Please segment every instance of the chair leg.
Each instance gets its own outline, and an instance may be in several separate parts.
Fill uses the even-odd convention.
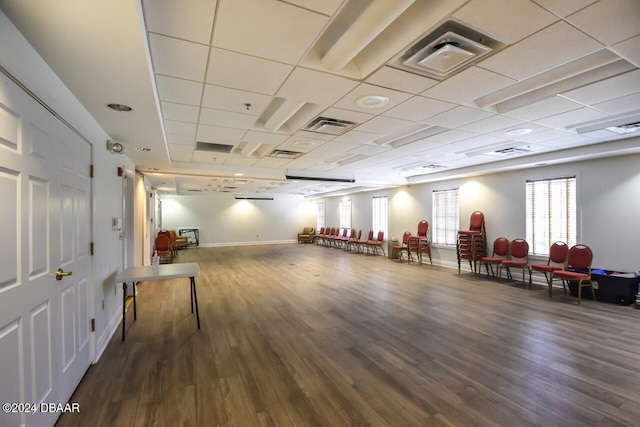
[[[551,300],[552,295],[553,279],[553,274],[551,274],[551,276],[548,281],[549,293],[549,297]],[[546,276],[546,273],[545,274]]]

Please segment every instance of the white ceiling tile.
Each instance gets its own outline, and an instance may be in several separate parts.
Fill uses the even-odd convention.
[[[224,164],[226,165],[241,166],[250,166],[255,164],[258,160],[257,158],[246,157],[242,157],[230,156],[224,160]]]
[[[333,141],[336,142],[348,144],[363,144],[368,143],[373,141],[381,136],[381,134],[366,132],[356,130],[352,130],[335,138]]]
[[[567,129],[578,124],[606,117],[606,115],[600,112],[587,107],[575,110],[574,110],[535,121],[534,123],[552,128],[561,129]]]
[[[208,57],[208,47],[204,45],[150,33],[149,42],[154,71],[157,74],[197,81],[203,81]]]
[[[447,131],[441,133],[413,143],[402,146],[401,148],[414,149],[421,148],[425,150],[467,139],[477,136],[476,134],[455,129]]]
[[[583,105],[564,98],[565,97],[556,96],[524,106],[504,113],[505,116],[511,117],[525,121],[534,121],[542,118],[569,111],[578,109],[583,107]]]
[[[384,66],[368,77],[365,81],[372,84],[396,90],[417,94],[433,86],[438,83],[437,81],[390,67]]]
[[[564,0],[560,1],[556,0],[532,0],[536,3],[555,14],[561,17],[565,17],[597,1],[598,0]]]
[[[362,112],[363,113],[372,113],[379,114],[390,109],[411,97],[411,95],[407,93],[381,87],[365,83],[362,83],[355,88],[341,99],[334,106],[338,108]],[[378,108],[365,108],[356,104],[356,101],[360,98],[368,95],[378,95],[387,97],[389,100],[387,104]]]
[[[169,145],[169,149],[170,155],[172,160],[181,161],[192,161],[193,151],[192,147],[188,147],[179,145]]]
[[[202,125],[198,125],[197,136],[198,141],[204,141],[205,139],[209,142],[216,141],[227,141],[235,143],[240,141],[245,133],[245,130],[227,128],[225,127]]]
[[[270,157],[264,157],[259,160],[253,165],[254,167],[275,168],[280,168],[291,161],[290,159],[286,159]]]
[[[288,135],[278,134],[274,133],[253,131],[249,131],[244,135],[243,140],[247,142],[254,142],[271,145],[276,145],[285,141],[288,137]]]
[[[314,140],[307,138],[301,138],[293,136],[283,142],[282,144],[278,145],[278,149],[281,149],[293,151],[306,153],[311,151],[321,146],[328,141],[315,139]]]
[[[247,54],[290,64],[296,64],[304,54],[328,21],[328,17],[299,7],[276,1],[235,0],[220,2],[214,31],[213,42],[214,46]]]
[[[635,66],[640,67],[640,36],[636,36],[617,44],[613,45],[610,49],[628,61],[634,64]]]
[[[320,105],[327,106],[332,105],[356,87],[358,83],[352,80],[330,74],[308,69],[296,68],[288,78],[277,93],[277,97],[287,99],[303,101]]]
[[[421,93],[421,95],[428,97],[459,104],[466,104],[484,96],[506,87],[516,82],[516,80],[476,67],[471,67],[447,79],[435,86]]]
[[[326,141],[331,140],[335,138],[335,135],[325,134],[316,132],[304,131],[299,131],[294,134],[294,136],[302,138],[308,138],[325,140]]]
[[[567,20],[571,23],[606,45],[612,45],[640,34],[640,1],[636,0],[601,0],[585,8],[568,17]]]
[[[608,114],[619,114],[636,110],[640,109],[640,92],[633,94],[600,103],[594,104],[593,103],[592,107],[600,111],[604,112]]]
[[[481,67],[518,80],[523,80],[601,49],[601,45],[585,34],[564,22],[559,22],[503,50],[485,60],[480,63]]]
[[[206,108],[202,108],[200,114],[200,124],[220,126],[241,129],[246,129],[251,127],[256,121],[256,116],[233,112],[213,109]]]
[[[203,88],[203,84],[186,80],[163,76],[156,75],[156,81],[160,100],[162,101],[199,106]]]
[[[332,107],[333,108],[329,108],[320,114],[321,116],[326,117],[349,121],[360,124],[365,122],[376,116],[373,114],[369,114],[355,111],[336,108]]]
[[[477,133],[489,133],[504,129],[511,127],[516,127],[525,124],[525,122],[509,117],[499,115],[495,115],[484,119],[480,120],[470,124],[460,127],[461,130],[465,130]]]
[[[451,128],[461,127],[470,123],[490,117],[492,114],[485,111],[463,106],[460,106],[424,120],[425,123]]]
[[[217,0],[190,0],[187,2],[177,2],[173,0],[144,0],[143,5],[144,13],[148,31],[159,33],[182,39],[189,40],[204,44],[209,44],[212,30]]]
[[[206,84],[205,86],[202,104],[203,107],[236,112],[245,114],[260,115],[269,103],[272,97],[266,95],[249,92]],[[251,104],[250,110],[247,110],[245,104]]]
[[[302,7],[308,9],[313,10],[320,13],[331,16],[336,11],[343,1],[344,0],[324,0],[320,1],[316,0],[285,0],[286,2],[294,4]]]
[[[538,6],[528,0],[473,0],[465,5],[452,16],[466,23],[472,27],[506,44],[512,44],[532,34],[556,21],[557,17]]]
[[[384,116],[408,120],[419,121],[425,120],[435,115],[454,108],[457,105],[420,96],[415,96],[410,99],[395,107],[385,112]]]
[[[195,136],[196,132],[196,124],[192,123],[176,121],[168,120],[164,120],[165,129],[168,134],[177,134],[191,136]]]
[[[207,73],[206,81],[211,84],[265,94],[273,95],[284,81],[292,70],[292,66],[256,57],[220,49],[212,48]]]
[[[357,127],[357,130],[363,132],[367,132],[385,135],[394,131],[410,126],[413,122],[388,117],[378,116],[363,124]]]
[[[584,104],[589,105],[606,101],[620,97],[631,92],[640,92],[640,70],[636,70],[630,72],[591,84],[577,89],[562,93],[562,96]]]
[[[379,154],[390,150],[392,148],[388,146],[368,145],[362,145],[355,147],[348,152],[350,153],[361,154],[371,156]]]
[[[190,136],[190,135],[175,134],[167,133],[167,142],[171,145],[185,145],[194,148],[195,146],[195,135]]]
[[[196,106],[179,104],[166,102],[161,102],[162,114],[164,119],[195,123],[198,121],[199,107]]]

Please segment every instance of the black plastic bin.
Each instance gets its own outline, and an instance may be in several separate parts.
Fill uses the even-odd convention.
[[[597,288],[595,291],[596,300],[602,302],[616,303],[622,305],[628,305],[634,303],[639,290],[640,278],[633,273],[622,273],[605,270],[594,270],[592,272],[592,279],[598,283]],[[570,291],[572,296],[578,296],[577,281],[570,281],[569,284]],[[589,287],[583,287],[582,292],[582,298],[587,299],[592,299],[591,291]]]

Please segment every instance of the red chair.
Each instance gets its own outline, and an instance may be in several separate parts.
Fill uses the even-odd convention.
[[[407,251],[409,257],[411,256],[409,252],[408,251],[408,243],[410,236],[411,238],[411,234],[408,230],[403,233],[403,236],[401,244],[396,245],[392,246],[392,250],[394,251],[398,251],[400,256],[401,261],[403,258],[403,251]]]
[[[342,236],[341,236],[339,240],[340,244],[344,250],[348,250],[349,248],[349,241],[355,237],[355,229],[345,229]]]
[[[480,268],[484,264],[487,274],[495,277],[495,273],[493,269],[493,265],[496,265],[496,269],[499,270],[501,263],[509,258],[509,240],[503,237],[499,237],[494,241],[493,248],[493,253],[491,257],[485,256],[480,258]],[[489,272],[489,268],[491,268],[491,272]]]
[[[176,249],[177,250],[175,247],[175,239],[176,238],[172,239],[171,232],[168,230],[163,229],[163,230],[158,231],[157,235],[164,235],[168,237],[169,241],[169,247],[172,253],[172,258],[175,254]]]
[[[549,296],[551,297],[552,292],[551,283],[551,274],[555,271],[564,269],[569,249],[567,244],[561,241],[557,241],[551,245],[549,252],[549,257],[546,264],[532,264],[530,267],[530,277],[529,279],[530,285],[532,280],[531,275],[533,271],[544,273],[547,284],[549,287]],[[564,293],[566,294],[566,288],[564,280],[563,283]]]
[[[417,241],[410,239],[410,252],[416,252],[419,262],[422,263],[423,255],[426,253],[429,257],[430,263],[432,266],[432,258],[430,249],[429,228],[429,223],[425,220],[423,220],[418,223],[417,237],[418,237]]]
[[[427,238],[427,234],[429,229],[429,225],[427,221],[423,220],[418,223],[418,225],[417,236],[425,238]]]
[[[171,249],[169,237],[163,234],[159,234],[154,241],[154,249],[162,261],[162,257],[168,257],[170,264],[173,260],[172,249]]]
[[[359,229],[356,235],[352,235],[352,237],[348,240],[347,245],[349,250],[359,252],[359,243],[362,236],[362,231],[363,230]]]
[[[525,270],[529,270],[528,260],[529,244],[524,239],[518,238],[513,240],[512,240],[509,246],[509,258],[501,261],[501,262],[498,268],[498,278],[501,279],[501,272],[503,267],[506,267],[507,271],[507,277],[511,280],[511,275],[510,268],[522,268],[522,278],[523,286],[525,283]]]
[[[477,274],[477,264],[481,257],[486,256],[486,250],[485,246],[486,238],[484,216],[483,212],[476,211],[471,214],[470,221],[470,226],[468,230],[459,230],[457,237],[456,248],[458,263],[458,272],[460,273],[462,260],[468,260],[470,267],[474,274]]]
[[[364,249],[367,248],[368,250],[368,243],[374,240],[374,231],[370,230],[368,234],[367,239],[363,239],[358,241],[358,245],[360,249],[360,252],[364,253]]]
[[[384,237],[384,233],[383,231],[379,231],[377,235],[377,239],[368,241],[367,243],[367,247],[371,249],[373,253],[377,255],[378,253],[378,248],[380,248],[385,256],[386,256],[383,245]]]
[[[315,236],[314,241],[316,244],[320,244],[324,235],[325,231],[325,227],[321,227],[319,231]]]
[[[579,244],[570,248],[568,252],[566,264],[564,270],[556,270],[551,273],[550,293],[549,295],[551,298],[551,288],[554,278],[559,277],[563,282],[563,287],[566,280],[578,281],[578,305],[581,301],[581,291],[582,287],[587,286],[591,287],[592,297],[595,302],[596,299],[591,278],[591,266],[593,254],[590,248],[585,245]]]

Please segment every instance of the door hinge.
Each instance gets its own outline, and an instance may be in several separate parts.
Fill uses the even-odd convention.
[[[94,254],[94,242],[90,242],[90,246],[89,251],[90,249],[90,255],[93,256]]]
[[[90,330],[91,332],[95,332],[95,318],[92,318],[90,321]]]
[[[94,165],[92,164],[90,165],[89,166],[89,174],[90,178],[94,178]]]

